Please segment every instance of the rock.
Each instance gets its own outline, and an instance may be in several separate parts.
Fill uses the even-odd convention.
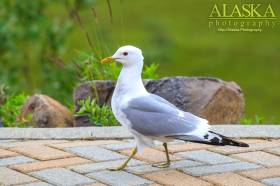
[[[144,84],[149,92],[156,94],[166,99],[181,109],[192,113],[202,117],[208,119],[210,123],[217,124],[222,124],[237,123],[243,117],[245,110],[245,106],[244,97],[241,88],[234,82],[226,82],[216,78],[192,77],[172,77],[170,78],[165,78],[157,80],[145,80]],[[74,101],[76,103],[81,99],[85,99],[89,96],[96,99],[96,91],[100,95],[98,99],[100,104],[110,104],[111,97],[114,89],[115,83],[112,81],[96,81],[94,82],[88,82],[77,87],[74,93]],[[92,87],[95,83],[95,91],[94,93]],[[76,110],[78,110],[79,106],[75,103]]]
[[[152,80],[147,82],[146,87],[149,92],[156,94],[166,99],[181,109],[192,113],[205,118],[211,123],[218,124],[237,123],[241,118],[244,115],[245,109],[244,97],[241,89],[236,83],[232,82],[226,82],[219,79],[213,78],[208,78],[196,77],[192,78],[182,77],[176,77],[174,78],[165,78],[158,80]]]
[[[74,118],[71,112],[64,106],[57,101],[45,95],[41,95],[35,94],[29,98],[23,106],[21,112],[21,113],[18,118],[21,121],[27,121],[27,117],[31,112],[32,116],[32,120],[31,122],[34,128],[35,127],[47,128],[54,127],[73,127],[74,125]]]
[[[81,116],[75,116],[75,126],[78,127],[86,127],[99,126],[94,123],[92,123],[87,115],[83,115]]]

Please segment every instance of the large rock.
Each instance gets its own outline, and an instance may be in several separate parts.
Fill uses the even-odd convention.
[[[171,78],[165,78],[158,80],[145,80],[144,82],[145,86],[149,92],[156,94],[166,99],[181,109],[205,118],[214,124],[238,123],[241,118],[244,115],[245,109],[244,97],[241,88],[234,82],[226,82],[216,78],[192,77],[173,77]],[[79,99],[85,99],[89,96],[98,99],[100,104],[110,104],[111,97],[114,89],[115,83],[114,81],[95,81],[91,82],[88,82],[77,87],[74,93],[74,99],[76,111],[80,109],[77,103]],[[98,93],[99,97],[95,97]]]
[[[57,101],[45,95],[41,95],[35,94],[29,98],[23,106],[20,115],[18,116],[18,120],[27,122],[31,122],[34,128],[35,127],[39,127],[43,128],[48,127],[48,128],[55,127],[73,127],[74,125],[74,118],[71,112],[64,106]],[[28,121],[28,115],[32,113],[32,121]]]
[[[219,79],[213,78],[196,78],[178,77],[173,78],[165,78],[157,81],[155,80],[149,81],[146,86],[149,91],[153,93],[163,97],[175,105],[183,110],[187,111],[208,119],[210,123],[220,124],[229,123],[235,123],[239,121],[244,114],[245,110],[245,106],[243,94],[240,88],[236,83],[232,82],[226,82]]]

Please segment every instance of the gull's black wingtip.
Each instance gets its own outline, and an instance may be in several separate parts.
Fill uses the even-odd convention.
[[[249,147],[249,144],[244,143],[240,142],[239,141],[239,146],[242,147]]]
[[[214,135],[213,137],[215,138],[209,140],[212,142],[216,142],[218,140],[213,140],[217,137],[221,139],[220,141],[219,139],[219,144],[216,145],[227,145],[231,146],[244,147],[248,147],[250,146],[246,143],[234,140],[220,134],[216,133],[212,131],[207,132]]]
[[[224,146],[229,146],[244,147],[248,147],[250,146],[246,143],[235,140],[214,132],[212,131],[208,131],[208,132],[204,137],[203,139],[199,138],[200,137],[184,135],[168,136],[170,137],[181,140],[193,142],[207,144],[211,145]]]

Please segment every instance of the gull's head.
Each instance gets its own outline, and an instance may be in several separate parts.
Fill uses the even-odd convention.
[[[138,48],[130,45],[126,45],[128,46],[123,46],[118,49],[115,53],[115,54],[109,57],[102,59],[101,63],[106,63],[114,60],[120,63],[124,66],[127,66],[142,65],[144,57],[143,57],[141,49]]]

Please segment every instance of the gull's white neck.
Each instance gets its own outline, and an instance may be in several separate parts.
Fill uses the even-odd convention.
[[[117,81],[116,89],[120,91],[124,94],[130,97],[140,96],[146,94],[147,92],[143,84],[141,76],[143,65],[143,61],[139,62],[137,62],[136,65],[127,66],[123,66],[123,67]]]

